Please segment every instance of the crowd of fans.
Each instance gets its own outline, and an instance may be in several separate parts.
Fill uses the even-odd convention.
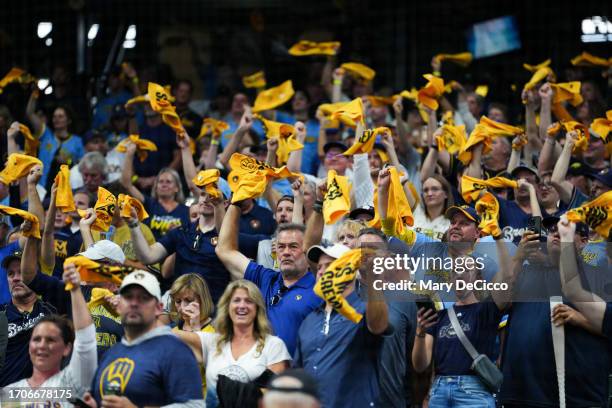
[[[28,99],[22,121],[13,121],[23,109],[7,99],[0,109],[0,133],[6,136],[7,163],[0,175],[0,264],[0,382],[5,402],[60,401],[59,395],[26,393],[39,390],[67,391],[61,406],[120,407],[144,406],[303,407],[509,407],[608,407],[612,303],[607,303],[606,281],[612,256],[608,242],[612,220],[612,173],[610,167],[612,112],[607,112],[611,88],[598,86],[601,70],[612,76],[610,63],[588,55],[566,71],[570,83],[557,78],[548,61],[525,71],[525,85],[513,101],[520,109],[509,109],[477,83],[463,84],[444,78],[444,67],[455,59],[437,55],[422,87],[393,95],[383,92],[370,68],[354,63],[338,65],[332,52],[319,45],[319,54],[328,55],[319,81],[294,90],[292,85],[266,86],[264,77],[244,79],[245,88],[234,90],[230,103],[194,104],[190,81],[178,79],[167,90],[151,92],[156,78],[144,84],[133,66],[126,63],[110,72],[106,96],[88,114],[85,100],[62,94],[61,73],[57,73],[55,94],[42,96],[26,79],[3,87]],[[453,260],[483,259],[481,269],[430,268],[423,264],[411,274],[393,267],[379,277],[386,283],[480,281],[506,285],[502,292],[460,288],[443,293],[374,290],[373,258],[368,248],[386,256],[441,257]],[[476,367],[474,352],[492,365],[486,366],[503,381],[492,381]]]

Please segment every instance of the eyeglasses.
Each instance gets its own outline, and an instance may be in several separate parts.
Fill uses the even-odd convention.
[[[273,296],[271,300],[271,306],[275,306],[279,303],[283,296],[289,289],[288,287],[281,283],[281,285],[276,295]]]
[[[543,183],[539,183],[538,186],[541,189],[552,189],[553,187],[551,183],[547,183],[541,182]]]
[[[340,158],[344,156],[343,155],[342,153],[334,153],[330,152],[328,153],[324,156],[328,159]]]

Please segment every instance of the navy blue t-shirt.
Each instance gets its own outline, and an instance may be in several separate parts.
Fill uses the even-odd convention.
[[[190,223],[189,212],[189,208],[183,204],[178,204],[176,208],[170,212],[169,212],[155,199],[149,196],[146,196],[143,204],[149,215],[149,217],[143,221],[151,230],[156,240],[158,240],[170,230]]]
[[[299,327],[306,316],[312,311],[323,303],[322,299],[317,296],[313,290],[315,279],[314,275],[309,271],[283,294],[277,304],[272,306],[272,298],[278,294],[283,282],[281,272],[270,269],[251,261],[246,268],[244,277],[257,285],[263,295],[267,310],[267,314],[275,335],[281,338],[285,343],[290,354],[294,354]]]
[[[83,243],[82,236],[79,229],[73,233],[70,228],[70,225],[55,231],[54,236],[55,262],[52,276],[62,279],[63,274],[63,266],[65,258],[73,256],[80,252]]]
[[[558,407],[558,389],[551,329],[550,303],[545,301],[535,302],[513,302],[508,321],[502,364],[504,380],[499,396],[502,403],[522,405],[535,405],[545,407]],[[585,407],[600,406],[607,406],[608,375],[610,368],[609,349],[609,340],[567,323],[565,327],[565,374],[567,406]],[[514,292],[519,294],[526,299],[545,296],[562,295],[559,272],[557,268],[540,265],[525,265],[515,284]],[[580,273],[583,286],[591,273],[598,273],[585,265]]]
[[[468,305],[455,305],[454,308],[459,322],[466,336],[479,353],[487,355],[491,360],[495,360],[496,354],[495,346],[497,335],[497,329],[503,313],[499,309],[495,303],[489,300]],[[436,375],[448,376],[459,375],[475,375],[471,368],[473,360],[463,346],[452,327],[447,310],[440,310],[438,314],[438,323],[426,331],[434,337],[434,351],[433,356]]]
[[[271,236],[276,231],[276,222],[271,211],[258,205],[255,202],[253,208],[246,214],[241,214],[239,227],[240,233],[247,234],[261,234]]]
[[[141,177],[147,177],[156,176],[162,168],[167,167],[172,161],[174,157],[174,151],[178,149],[176,142],[176,135],[172,129],[165,124],[155,127],[150,127],[145,124],[140,129],[140,138],[152,141],[157,147],[157,151],[148,152],[148,156],[142,163],[136,155],[134,158],[134,173]]]
[[[54,306],[59,314],[71,315],[71,299],[70,292],[65,290],[65,285],[63,281],[57,278],[43,274],[39,272],[28,286],[35,292],[41,295],[43,300]],[[107,311],[104,307],[100,306],[90,310],[96,329],[96,335],[98,358],[99,361],[106,351],[122,338],[124,331],[118,316],[114,316]],[[81,289],[84,297],[87,302],[91,299],[91,297],[93,287],[82,284]]]
[[[204,233],[200,233],[196,223],[191,223],[185,226],[171,230],[159,240],[169,254],[176,253],[174,277],[190,273],[196,273],[202,276],[206,281],[210,290],[212,298],[215,304],[223,293],[230,280],[230,274],[215,253],[218,237],[218,232],[214,229]],[[239,252],[250,258],[256,258],[259,240],[250,235],[239,234]]]
[[[31,313],[21,313],[12,302],[1,307],[5,309],[8,322],[8,341],[4,366],[0,373],[0,387],[2,387],[27,377],[32,374],[32,366],[29,354],[29,342],[33,329],[37,322],[45,316],[56,314],[55,308],[49,304],[39,300],[35,302]]]
[[[192,400],[203,400],[201,377],[197,362],[189,347],[172,334],[166,327],[168,333],[149,338],[140,343],[129,346],[122,343],[118,343],[108,351],[100,362],[92,383],[92,394],[99,406],[105,390],[110,382],[115,381],[121,383],[121,394],[126,397],[137,406],[164,406],[173,403],[182,403]]]

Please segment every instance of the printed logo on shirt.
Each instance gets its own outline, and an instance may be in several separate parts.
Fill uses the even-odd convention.
[[[104,369],[100,377],[99,384],[99,390],[101,397],[105,397],[105,390],[113,389],[115,394],[124,394],[128,383],[134,370],[135,365],[134,361],[128,358],[123,358],[123,357],[114,360]],[[115,389],[118,384],[120,392]]]
[[[233,380],[242,382],[247,384],[250,380],[248,374],[242,367],[235,365],[231,365],[226,367],[219,372],[219,375],[224,375]]]
[[[509,226],[505,226],[502,230],[502,234],[506,240],[515,241],[520,241],[520,240],[527,229],[528,228],[517,228]]]
[[[9,323],[8,328],[8,338],[10,339],[16,336],[20,333],[31,329],[35,326],[37,322],[45,316],[43,313],[39,314],[39,315],[29,319],[25,320],[20,324],[13,323]]]
[[[254,219],[250,221],[250,224],[251,228],[255,229],[259,229],[260,225],[261,227],[261,222],[259,220],[255,219]]]
[[[182,223],[180,218],[175,217],[166,215],[165,216],[155,215],[151,217],[150,225],[150,229],[153,230],[158,231],[163,234],[174,228],[181,227]]]
[[[454,329],[450,323],[449,325],[445,326],[442,327],[439,332],[439,337],[442,338],[453,338],[457,337]],[[465,322],[459,322],[463,331],[466,333],[470,331],[471,329],[469,324]]]
[[[437,232],[432,229],[417,227],[413,227],[414,231],[422,234],[434,239],[438,240],[442,240],[444,236],[444,232]]]
[[[44,402],[33,403],[25,404],[22,406],[25,408],[61,408],[62,406],[61,402],[58,402],[46,401]]]
[[[55,245],[55,256],[59,258],[66,258],[67,256],[67,241],[63,240],[57,240],[57,239],[54,241]]]
[[[218,238],[216,235],[214,238],[213,236],[210,240],[212,246],[216,246],[218,243]]]

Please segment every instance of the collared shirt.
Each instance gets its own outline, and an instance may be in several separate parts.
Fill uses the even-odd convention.
[[[314,292],[315,276],[309,271],[295,283],[289,287],[285,293],[281,294],[280,291],[283,280],[280,272],[270,269],[251,261],[245,271],[245,279],[249,280],[256,284],[262,292],[267,308],[267,314],[275,334],[284,341],[290,354],[294,354],[298,331],[301,323],[310,312],[322,304],[322,300]],[[281,297],[278,303],[272,306],[272,300],[277,294]]]
[[[47,186],[47,180],[55,157],[58,149],[61,149],[61,155],[66,158],[70,159],[72,163],[78,162],[83,156],[85,152],[81,137],[76,135],[72,134],[64,141],[60,141],[49,128],[45,126],[42,134],[39,139],[40,141],[39,158],[43,164],[43,172],[39,184],[43,186]]]
[[[197,223],[190,223],[179,228],[175,228],[163,236],[158,242],[163,245],[169,254],[176,253],[174,272],[175,277],[190,273],[198,273],[205,279],[209,287],[214,304],[218,301],[230,281],[230,274],[214,252],[218,241],[218,234],[215,228],[205,233],[200,232]],[[256,258],[257,249],[259,240],[252,236],[239,233],[239,251],[249,258]]]
[[[244,234],[260,234],[270,236],[276,231],[276,222],[271,211],[262,207],[255,202],[253,207],[247,214],[242,214],[240,218],[239,231]]]
[[[365,312],[366,304],[354,290],[346,299],[357,312],[365,315],[357,325],[335,311],[328,315],[324,305],[316,309],[307,316],[300,327],[294,359],[294,367],[301,367],[318,381],[322,407],[375,407],[379,392],[379,375],[378,366],[384,337],[370,333],[367,327]],[[389,333],[394,330],[390,326]]]

